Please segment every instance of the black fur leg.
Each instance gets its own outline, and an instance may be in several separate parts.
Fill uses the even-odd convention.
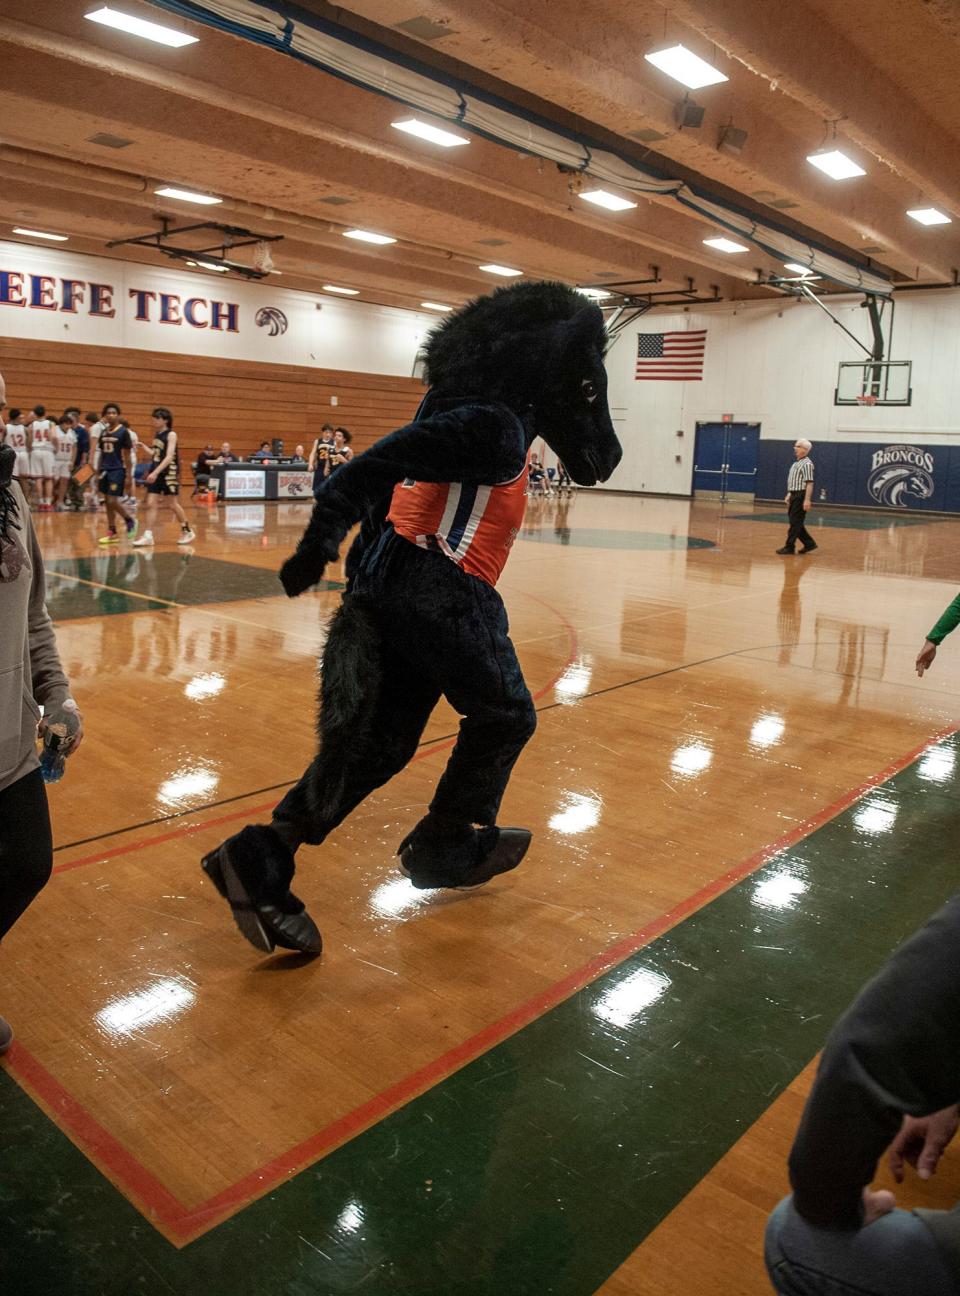
[[[202,867],[218,891],[230,904],[234,919],[241,933],[256,949],[269,953],[277,946],[309,954],[320,954],[322,947],[322,940],[318,929],[302,903],[289,889],[295,867],[292,854],[277,835],[266,826],[252,825],[228,839],[203,859]]]
[[[417,889],[457,888],[464,889],[480,886],[499,874],[509,871],[518,866],[530,846],[532,835],[527,829],[489,827],[469,830],[470,836],[464,840],[462,832],[448,836],[423,831],[421,824],[402,842],[398,851],[401,869]]]

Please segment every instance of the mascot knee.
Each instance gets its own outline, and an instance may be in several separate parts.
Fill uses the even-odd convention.
[[[532,737],[537,727],[537,713],[532,699],[528,696],[525,700],[517,704],[511,717],[511,735],[518,744],[525,745]]]

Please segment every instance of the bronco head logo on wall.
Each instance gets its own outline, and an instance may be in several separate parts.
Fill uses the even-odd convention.
[[[269,336],[277,336],[286,332],[288,325],[288,321],[285,314],[279,307],[267,306],[258,309],[255,315],[255,322],[258,327],[267,328]]]
[[[890,507],[908,508],[933,497],[935,488],[933,475],[934,459],[933,453],[914,446],[902,445],[890,445],[873,453],[871,471],[867,480],[867,488],[871,497],[878,503]]]

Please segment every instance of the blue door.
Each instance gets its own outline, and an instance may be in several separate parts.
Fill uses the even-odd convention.
[[[721,424],[697,424],[694,458],[693,489],[694,494],[704,492],[724,493],[724,483],[726,459],[725,454],[727,425]]]
[[[739,423],[697,424],[692,487],[694,493],[713,492],[724,498],[729,494],[755,494],[760,428],[758,424]]]

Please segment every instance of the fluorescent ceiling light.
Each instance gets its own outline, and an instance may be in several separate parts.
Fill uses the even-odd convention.
[[[432,302],[424,301],[419,304],[424,308],[441,312],[447,312],[452,310],[453,306]]]
[[[353,230],[344,231],[343,236],[349,238],[373,244],[382,245],[391,244],[397,242],[395,238],[359,229],[351,229]]]
[[[730,239],[723,237],[714,237],[702,240],[705,245],[720,251],[731,254],[745,252],[749,250],[747,246],[739,244]]]
[[[578,196],[583,200],[587,201],[611,211],[621,211],[637,207],[637,203],[620,197],[602,189],[585,192],[581,192]]]
[[[446,148],[461,146],[470,143],[469,139],[421,121],[415,118],[390,123],[393,128]]]
[[[522,275],[524,271],[496,264],[487,264],[477,267],[482,271],[492,274],[504,277],[514,277]]]
[[[681,44],[672,47],[646,54],[644,59],[649,62],[691,90],[727,81],[729,78]]]
[[[840,150],[835,149],[830,151],[808,155],[806,160],[832,178],[837,180],[859,176],[866,174],[865,170]]]
[[[929,207],[930,208],[912,209],[907,210],[907,215],[924,225],[936,225],[940,224],[951,223],[951,218],[935,208]]]
[[[214,205],[222,203],[223,199],[208,195],[167,186],[155,190],[155,195],[202,205]]]
[[[578,291],[583,295],[595,301],[603,300],[613,295],[608,291],[595,288],[579,288]]]
[[[68,236],[51,233],[19,227],[13,227],[12,232],[25,236],[39,238],[54,241],[68,241]]]
[[[171,47],[178,48],[197,42],[199,38],[161,25],[108,8],[107,6],[84,15],[88,20]]]
[[[798,263],[784,263],[784,268],[787,270],[800,275],[808,275],[813,274],[813,271],[808,267],[801,265]]]
[[[336,286],[327,284],[322,286],[324,292],[348,296],[359,295],[359,290],[351,288]]]
[[[229,268],[226,266],[218,265],[212,262],[191,260],[187,259],[185,264],[195,268],[202,268],[220,273],[227,273]]]

